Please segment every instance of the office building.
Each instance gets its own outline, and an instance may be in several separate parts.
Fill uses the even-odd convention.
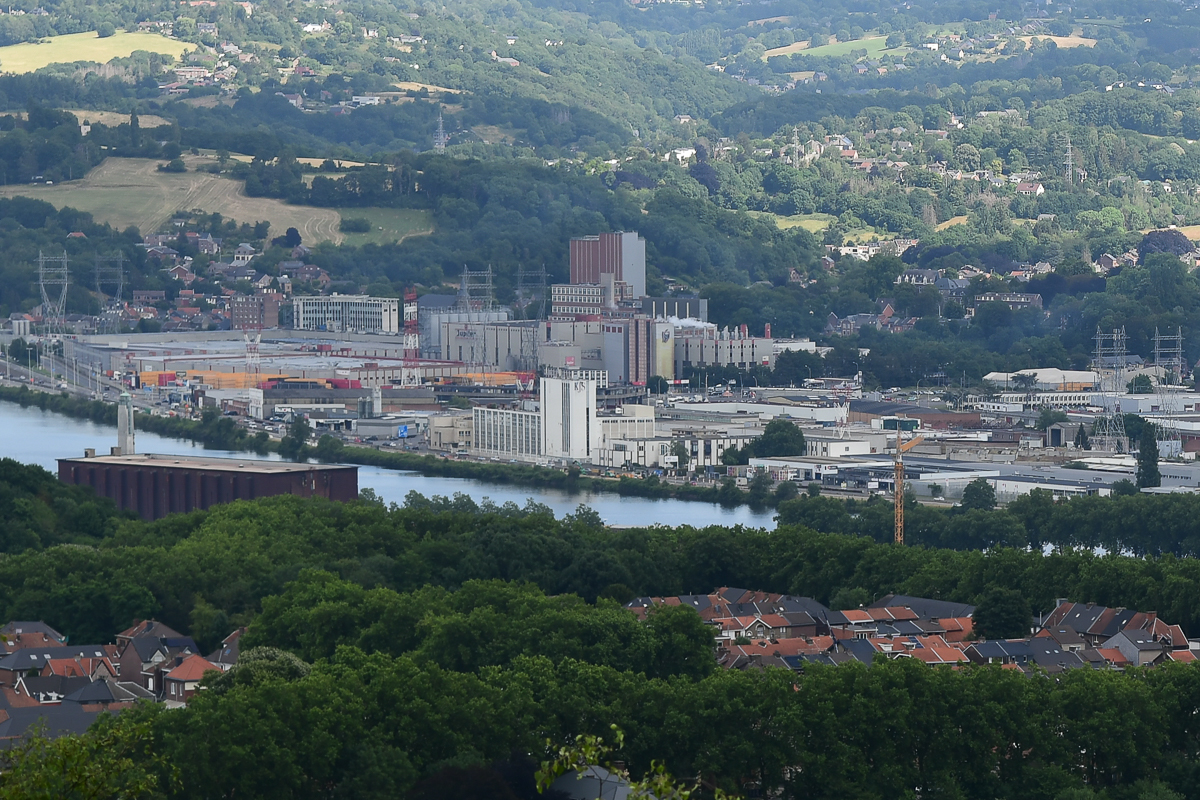
[[[335,294],[328,296],[297,297],[293,299],[294,317],[294,328],[301,330],[320,330],[332,332],[345,332],[383,334],[399,334],[402,330],[400,313],[401,301],[397,298],[380,298],[363,295],[342,295]]]

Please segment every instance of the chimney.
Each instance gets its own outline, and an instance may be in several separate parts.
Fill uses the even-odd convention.
[[[119,446],[110,447],[110,455],[114,456],[118,456],[122,455],[121,449]]]
[[[84,458],[94,458],[96,453],[95,448],[85,448],[84,453]]]

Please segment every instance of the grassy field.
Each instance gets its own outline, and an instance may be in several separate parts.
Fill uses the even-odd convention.
[[[334,210],[289,205],[276,199],[245,197],[241,182],[209,174],[191,171],[180,174],[158,172],[154,160],[109,158],[81,180],[52,186],[7,186],[0,189],[0,197],[21,195],[47,201],[59,208],[69,206],[92,213],[95,219],[121,229],[133,225],[144,233],[156,231],[178,210],[216,211],[239,222],[270,221],[273,235],[280,235],[289,227],[296,227],[306,242],[342,241],[338,227],[341,216]],[[189,157],[184,160],[193,168],[209,159]]]
[[[365,218],[372,224],[372,230],[368,233],[343,233],[345,244],[360,245],[370,243],[384,244],[402,240],[408,237],[433,233],[433,224],[429,211],[420,209],[368,208],[345,208],[337,210],[342,218]]]
[[[1189,240],[1200,240],[1200,225],[1192,225],[1188,226],[1181,226],[1176,229],[1185,235]],[[1142,233],[1148,232],[1155,229],[1148,229]]]
[[[31,72],[54,63],[69,63],[79,61],[106,63],[115,57],[127,57],[137,50],[143,50],[173,55],[177,58],[194,46],[154,33],[141,33],[123,32],[101,39],[93,32],[50,37],[39,44],[25,43],[0,47],[0,72],[21,74]]]
[[[101,124],[111,127],[130,122],[129,115],[111,111],[102,111],[78,109],[62,109],[72,114],[82,123],[86,121],[92,124]],[[144,114],[139,116],[140,125],[144,128],[151,128],[169,124],[168,120],[160,116],[149,114]],[[25,119],[28,113],[24,111],[10,111],[9,113],[19,119]]]
[[[793,54],[807,50],[810,43],[806,41],[796,42],[785,46],[766,50],[763,56],[763,61],[775,56],[789,56]]]
[[[1039,39],[1044,40],[1048,39],[1054,41],[1059,48],[1067,49],[1081,46],[1086,47],[1094,47],[1098,40],[1075,35],[1065,37],[1061,36],[1040,36]],[[1029,45],[1034,37],[1030,36],[1017,37]]]
[[[802,227],[811,232],[815,233],[823,230],[828,227],[831,222],[836,219],[833,215],[825,214],[820,214],[785,216],[772,214],[763,214],[774,218],[777,226],[782,230],[786,230],[796,227]]]
[[[936,230],[941,231],[956,225],[965,224],[969,219],[967,215],[963,215],[959,216],[956,216],[941,223],[936,226]]]
[[[756,216],[772,218],[781,230],[788,230],[797,227],[801,227],[815,234],[824,230],[837,218],[832,215],[819,213],[804,215],[783,216],[766,212],[750,212]],[[857,241],[864,241],[881,234],[870,228],[854,229],[846,232],[846,239]]]
[[[886,37],[880,36],[872,36],[857,40],[845,42],[833,42],[810,48],[810,42],[798,42],[788,46],[769,50],[764,53],[764,60],[774,56],[787,55],[800,52],[814,56],[841,56],[849,54],[852,50],[866,50],[868,57],[877,57],[887,50],[886,45]],[[908,48],[897,48],[889,52],[898,53],[906,52]]]
[[[466,90],[443,87],[431,84],[407,81],[402,81],[391,84],[402,91],[418,91],[425,89],[432,93],[444,93],[461,94]]]
[[[191,172],[179,174],[158,172],[156,160],[108,158],[82,180],[56,185],[23,185],[0,187],[0,196],[25,196],[45,200],[59,208],[67,206],[92,213],[95,219],[121,229],[133,225],[144,233],[156,231],[178,210],[217,212],[238,222],[270,221],[272,235],[280,235],[289,227],[296,227],[306,244],[327,241],[356,244],[393,242],[411,236],[431,233],[434,227],[428,212],[422,210],[378,208],[334,209],[290,205],[276,199],[245,196],[242,182],[204,172],[194,172],[195,167],[216,161],[212,156],[184,156]],[[338,227],[343,216],[369,219],[373,229],[368,233],[342,234]]]

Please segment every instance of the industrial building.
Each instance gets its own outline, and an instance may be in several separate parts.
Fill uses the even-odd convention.
[[[635,232],[615,232],[574,238],[569,241],[570,284],[603,284],[603,276],[611,276],[615,282],[627,284],[629,288],[628,296],[633,300],[646,296],[646,241]]]
[[[293,300],[294,328],[304,330],[398,335],[401,331],[401,304],[398,298],[381,298],[362,295],[340,295],[336,293],[328,296],[297,296]]]
[[[358,495],[357,466],[295,464],[290,462],[145,454],[97,456],[89,449],[82,458],[58,458],[59,478],[66,484],[91,486],[98,495],[112,499],[122,510],[132,510],[145,520],[156,520],[173,513],[184,513],[238,500],[250,500],[279,495],[323,498],[340,501],[355,500]]]

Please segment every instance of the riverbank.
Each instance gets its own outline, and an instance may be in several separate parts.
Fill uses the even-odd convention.
[[[773,493],[759,494],[742,491],[731,478],[714,487],[665,483],[655,476],[644,479],[629,478],[609,479],[582,475],[578,469],[563,470],[535,466],[457,460],[433,455],[421,455],[409,452],[390,452],[355,446],[337,447],[336,462],[415,472],[428,476],[462,478],[503,485],[556,489],[569,492],[605,492],[630,497],[679,500],[718,504],[730,508],[745,505],[753,509],[774,508],[778,499]],[[278,444],[262,432],[252,436],[226,416],[203,421],[139,413],[136,418],[137,428],[168,437],[191,441],[215,449],[251,452],[262,455],[278,451]],[[114,427],[117,419],[116,406],[105,402],[18,387],[0,386],[0,400]],[[315,458],[316,446],[306,446],[304,456]]]

